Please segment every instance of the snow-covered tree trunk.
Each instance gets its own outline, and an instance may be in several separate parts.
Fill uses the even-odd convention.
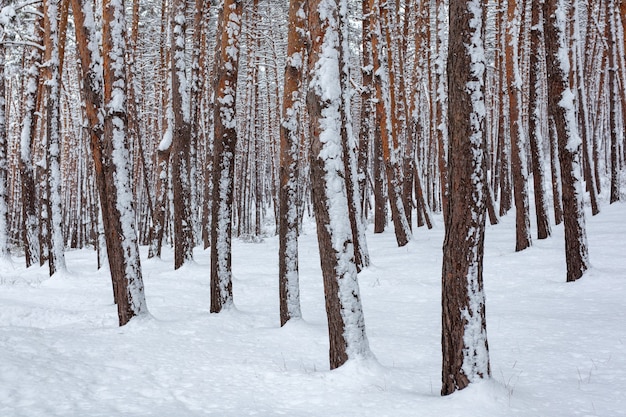
[[[5,63],[6,53],[5,46],[0,43],[0,260],[6,259],[9,255],[8,238],[8,172],[7,149],[7,136],[6,113]],[[3,34],[3,29],[0,27],[0,38]]]
[[[59,54],[59,29],[58,25],[59,7],[59,0],[44,0],[45,61],[46,77],[45,83],[47,96],[46,104],[47,174],[47,185],[49,210],[50,240],[48,264],[50,276],[59,271],[66,270],[64,252],[63,221],[61,202],[61,182],[60,149],[61,145],[60,134],[60,104],[61,80]]]
[[[448,149],[450,197],[446,219],[446,229],[443,250],[442,289],[442,343],[443,357],[442,380],[442,395],[447,395],[483,378],[487,378],[490,373],[485,314],[485,300],[482,281],[486,198],[484,189],[487,185],[486,160],[484,156],[483,133],[485,112],[484,85],[485,57],[482,38],[483,12],[480,0],[452,1],[449,10],[450,25],[448,67],[449,102],[448,113],[449,145]]]
[[[386,7],[382,7],[379,0],[371,0],[370,5],[373,16],[371,20],[372,28],[372,42],[373,64],[376,94],[376,123],[380,128],[381,146],[387,180],[392,219],[398,246],[405,246],[411,238],[411,232],[404,209],[402,187],[402,176],[399,143],[397,133],[397,124],[392,106],[395,101],[393,72],[390,71],[391,59],[387,37],[383,36],[383,30],[391,30],[390,26],[389,11]]]
[[[375,111],[373,84],[372,41],[370,0],[362,0],[362,14],[363,18],[362,23],[362,66],[361,70],[362,74],[360,121],[358,160],[358,184],[361,200],[360,204],[363,212],[364,214],[369,203],[366,197],[368,169],[368,158],[371,145],[373,141],[374,125],[373,119]],[[363,215],[364,219],[368,216]]]
[[[289,21],[290,29],[288,34],[287,59],[284,84],[281,135],[280,191],[279,226],[279,282],[280,314],[281,326],[291,319],[301,317],[299,290],[298,247],[298,199],[300,120],[304,100],[303,81],[304,62],[307,42],[305,2],[301,0],[290,0]]]
[[[171,168],[173,200],[174,246],[174,268],[178,269],[186,262],[193,259],[193,228],[191,214],[190,156],[191,128],[190,111],[191,113],[189,84],[187,80],[187,75],[185,58],[186,4],[185,0],[174,0],[172,4],[171,17],[171,52],[171,66],[170,70],[171,92],[170,98],[172,105],[173,116]]]
[[[529,138],[532,160],[532,166],[538,239],[545,239],[551,235],[551,231],[546,200],[545,181],[546,175],[543,148],[543,121],[545,118],[542,103],[546,96],[542,94],[542,83],[545,66],[541,53],[543,42],[543,18],[541,12],[541,5],[539,0],[532,0],[531,9],[532,16],[529,91]]]
[[[348,42],[349,35],[348,5],[340,5],[339,14],[339,28],[342,54],[339,59],[340,67],[340,82],[343,103],[341,132],[344,156],[346,189],[349,208],[348,213],[353,236],[355,263],[358,271],[368,267],[370,263],[365,232],[360,203],[361,199],[358,186],[356,139],[354,135],[350,104],[353,91],[351,83],[350,66],[350,48]]]
[[[104,0],[103,5],[103,84],[104,88],[103,103],[104,108],[103,153],[104,177],[107,188],[106,201],[100,203],[108,205],[110,228],[107,232],[107,247],[112,279],[117,282],[115,298],[117,302],[120,327],[136,316],[147,314],[135,225],[130,165],[129,141],[127,135],[125,41],[125,13],[123,0]]]
[[[609,101],[609,120],[610,142],[610,203],[612,204],[620,199],[620,166],[621,160],[619,146],[619,116],[620,106],[619,102],[620,92],[618,91],[619,81],[618,71],[617,40],[616,9],[615,0],[605,0],[606,12],[605,35],[608,45],[608,49],[606,52],[608,56],[608,79]]]
[[[521,22],[520,11],[517,0],[508,0],[508,23],[506,53],[506,68],[509,103],[509,117],[511,152],[511,168],[513,176],[513,186],[516,214],[516,252],[528,248],[531,244],[530,222],[528,188],[528,173],[526,161],[525,142],[525,132],[522,117],[522,108],[523,104],[522,93],[522,80],[520,68],[519,43]]]
[[[233,303],[232,291],[231,247],[232,233],[232,212],[234,181],[235,153],[237,140],[236,119],[236,99],[239,53],[239,40],[242,22],[243,0],[223,0],[221,30],[218,34],[219,51],[217,77],[214,129],[213,192],[211,243],[211,304],[210,311],[214,314],[231,307]]]
[[[29,267],[34,264],[39,264],[40,258],[39,225],[37,211],[37,195],[31,149],[35,137],[38,114],[38,110],[40,69],[43,59],[39,45],[43,46],[43,1],[38,5],[36,17],[33,22],[33,34],[29,41],[33,44],[26,58],[28,67],[24,84],[24,109],[20,141],[20,167],[23,233],[26,266]]]
[[[342,140],[342,125],[346,119],[343,114],[345,110],[341,81],[343,47],[340,16],[347,8],[347,0],[309,0],[309,28],[311,36],[311,47],[309,57],[309,66],[311,73],[307,101],[311,122],[311,182],[325,295],[330,341],[330,369],[337,368],[350,359],[366,357],[370,355],[360,298],[354,254],[353,236],[348,215],[349,207],[345,182],[345,169]]]
[[[583,205],[582,185],[580,161],[582,145],[578,130],[573,91],[570,88],[569,79],[571,70],[566,37],[569,0],[545,0],[543,8],[546,24],[544,33],[545,39],[548,88],[548,116],[553,120],[558,143],[561,176],[565,238],[565,251],[567,270],[567,281],[578,280],[589,267],[585,220]]]

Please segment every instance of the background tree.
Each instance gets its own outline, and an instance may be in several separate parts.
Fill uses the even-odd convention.
[[[287,65],[285,71],[281,133],[280,193],[279,224],[279,276],[280,314],[281,326],[291,319],[301,317],[299,294],[298,259],[298,167],[300,136],[299,127],[300,116],[303,109],[304,86],[303,87],[306,52],[308,40],[306,33],[307,28],[306,21],[305,2],[301,0],[291,0],[289,11],[290,30],[288,35],[287,58]]]
[[[561,52],[567,50],[567,18],[569,10],[569,2],[562,0],[544,0],[543,11],[546,19],[545,38],[548,91],[548,115],[554,122],[558,143],[563,199],[563,212],[565,235],[565,255],[567,267],[567,281],[578,280],[589,267],[581,178],[580,156],[582,144],[577,131],[578,127],[575,111],[574,96],[569,83],[571,68],[568,55]]]

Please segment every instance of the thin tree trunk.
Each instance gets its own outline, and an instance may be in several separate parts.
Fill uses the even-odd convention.
[[[279,245],[279,280],[280,318],[281,326],[285,325],[291,318],[301,318],[299,290],[298,247],[298,211],[299,137],[299,127],[300,113],[303,108],[303,82],[304,60],[306,52],[305,47],[307,43],[305,1],[301,0],[290,0],[289,23],[292,29],[288,32],[287,61],[285,72],[281,131],[280,164]]]
[[[8,236],[9,229],[8,216],[8,168],[7,151],[8,149],[6,117],[6,92],[5,81],[6,77],[5,66],[6,51],[4,45],[0,45],[0,261],[9,257]]]
[[[222,33],[218,32],[218,40],[221,46],[219,60],[219,65],[216,95],[214,138],[212,227],[211,234],[211,302],[210,311],[215,314],[231,307],[233,303],[232,292],[231,248],[232,232],[232,212],[234,181],[235,155],[237,141],[236,120],[236,99],[240,34],[243,5],[241,0],[224,0],[222,14],[223,24],[220,26],[226,29]]]
[[[186,4],[185,0],[175,0],[172,5],[171,14],[171,49],[170,64],[171,98],[173,117],[171,169],[173,200],[174,244],[174,268],[178,269],[185,263],[193,259],[193,223],[191,217],[190,153],[191,131],[190,108],[190,95],[188,89],[185,58]]]
[[[42,64],[42,56],[39,47],[43,41],[43,1],[38,6],[36,17],[33,23],[32,47],[30,53],[26,58],[29,66],[25,80],[24,105],[24,113],[20,141],[20,167],[23,233],[26,267],[40,263],[40,252],[39,229],[37,210],[37,196],[31,148],[35,137],[36,131],[41,86],[40,85],[40,68]]]
[[[553,118],[558,139],[558,147],[560,164],[563,199],[563,215],[565,226],[565,253],[567,269],[567,282],[579,279],[589,267],[585,220],[580,173],[580,162],[581,142],[577,132],[577,127],[574,103],[574,95],[569,86],[569,74],[564,72],[564,68],[570,68],[569,62],[565,61],[568,57],[560,52],[567,47],[566,36],[566,22],[565,18],[568,14],[568,3],[564,0],[545,0],[543,8],[546,20],[545,35],[548,87],[548,108],[549,116]]]
[[[534,0],[531,5],[532,11],[530,68],[529,115],[529,141],[531,150],[535,205],[537,223],[538,239],[544,239],[550,236],[551,232],[546,199],[545,185],[545,176],[542,133],[543,129],[542,121],[545,117],[542,111],[541,100],[545,97],[540,94],[542,90],[542,79],[545,69],[540,52],[543,39],[543,17],[541,13],[541,6],[538,1]]]

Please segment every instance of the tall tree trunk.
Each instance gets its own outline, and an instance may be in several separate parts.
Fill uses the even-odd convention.
[[[397,136],[397,124],[394,118],[393,103],[395,103],[393,73],[390,68],[390,60],[389,46],[386,39],[383,35],[383,30],[391,31],[388,8],[380,6],[379,0],[371,0],[370,7],[375,17],[371,21],[373,26],[372,45],[376,92],[376,123],[380,128],[381,145],[387,180],[389,199],[396,238],[398,246],[405,246],[411,238],[411,232],[404,209],[402,198],[402,184],[398,137]]]
[[[185,58],[186,4],[185,0],[175,0],[172,5],[171,14],[171,57],[170,77],[171,85],[171,98],[173,116],[171,168],[173,200],[174,244],[174,268],[178,269],[186,262],[193,259],[193,223],[191,217],[190,153],[191,129],[190,110],[190,95],[188,89]]]
[[[617,29],[615,12],[616,10],[615,0],[605,0],[606,8],[606,15],[605,36],[608,43],[608,49],[606,52],[608,56],[608,79],[609,101],[609,119],[610,141],[610,203],[612,204],[620,199],[620,164],[621,160],[619,150],[619,128],[618,124],[620,106],[618,101],[620,94],[618,90],[619,81],[618,72],[617,40]]]
[[[214,136],[212,228],[211,233],[211,302],[210,311],[215,314],[233,305],[232,293],[231,245],[232,235],[232,210],[234,181],[235,153],[237,140],[236,119],[236,99],[240,34],[243,5],[241,0],[224,0],[221,14],[223,32],[218,32],[218,40],[220,44],[219,68],[216,74],[217,78]]]
[[[508,22],[509,28],[507,32],[506,68],[509,97],[509,130],[511,146],[511,168],[513,176],[513,185],[516,214],[516,251],[520,251],[529,247],[531,243],[527,169],[525,154],[525,133],[522,118],[522,96],[521,92],[522,84],[519,59],[519,42],[521,22],[519,9],[517,5],[517,0],[508,0]]]
[[[125,36],[125,13],[123,1],[103,0],[103,34],[102,38],[103,52],[103,101],[104,113],[102,149],[104,172],[104,182],[107,188],[106,197],[100,204],[108,204],[107,211],[111,217],[108,221],[110,228],[106,233],[109,264],[113,281],[117,281],[116,290],[119,324],[124,325],[135,316],[147,314],[135,224],[135,211],[133,205],[130,164],[129,141],[127,135],[126,95]]]
[[[40,258],[39,225],[37,211],[37,197],[34,169],[32,159],[32,146],[36,133],[40,93],[40,68],[42,64],[42,56],[39,47],[43,42],[43,1],[38,6],[36,17],[33,23],[32,47],[27,57],[28,67],[25,83],[24,99],[24,113],[20,141],[20,167],[22,210],[23,234],[26,266],[29,267],[34,264],[39,264]]]
[[[531,150],[535,205],[537,223],[538,239],[544,239],[550,236],[551,232],[546,199],[545,185],[545,176],[542,133],[543,129],[542,121],[545,117],[542,111],[541,101],[545,98],[542,94],[542,82],[545,69],[541,54],[541,47],[543,40],[543,17],[541,13],[541,6],[537,0],[532,0],[531,52],[530,56],[529,103],[529,141]]]
[[[347,0],[310,0],[309,5],[309,28],[311,36],[311,51],[309,55],[309,66],[311,73],[307,101],[311,122],[311,181],[323,279],[330,340],[330,368],[334,369],[342,365],[348,360],[370,355],[360,298],[354,254],[353,236],[348,215],[349,206],[345,181],[345,165],[342,160],[342,125],[346,119],[342,113],[346,111],[341,84],[339,77],[328,78],[327,74],[340,74],[343,52],[343,29],[340,24],[346,17],[338,14],[347,12]]]
[[[301,0],[290,0],[289,21],[291,29],[288,34],[287,57],[284,85],[280,149],[281,161],[280,165],[279,250],[279,281],[280,315],[281,327],[291,319],[301,317],[299,290],[298,249],[298,218],[299,130],[300,114],[303,108],[303,82],[304,60],[306,52],[305,48],[307,43],[305,1]]]
[[[484,82],[485,60],[482,36],[482,9],[480,0],[450,2],[450,27],[448,69],[449,100],[448,117],[449,147],[449,184],[450,196],[443,249],[442,294],[442,346],[443,350],[442,395],[447,395],[464,388],[470,383],[488,377],[490,373],[482,274],[485,219],[486,158],[484,158],[483,134],[485,109],[484,104]]]
[[[574,102],[574,95],[569,86],[569,75],[570,65],[568,55],[560,52],[567,49],[566,30],[569,3],[565,0],[545,0],[543,8],[546,20],[545,35],[547,73],[548,83],[548,109],[549,115],[554,121],[555,129],[558,140],[558,148],[560,164],[563,199],[563,215],[565,226],[565,253],[567,269],[567,281],[572,281],[580,279],[589,266],[585,220],[580,173],[580,162],[581,142],[577,132],[577,123]]]
[[[8,167],[7,152],[8,148],[7,137],[6,112],[6,92],[5,81],[6,77],[5,66],[6,51],[4,45],[0,45],[0,260],[4,259],[9,257],[8,236],[9,229],[8,218]]]
[[[57,271],[62,271],[66,269],[64,253],[63,221],[61,203],[61,178],[60,155],[61,142],[60,109],[61,75],[59,69],[59,32],[58,21],[60,0],[44,0],[45,59],[46,77],[46,91],[47,95],[46,106],[47,174],[47,185],[49,210],[50,240],[48,264],[50,277]]]

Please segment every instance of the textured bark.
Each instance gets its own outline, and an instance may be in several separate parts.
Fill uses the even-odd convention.
[[[40,69],[42,62],[42,56],[38,47],[33,46],[27,56],[28,68],[25,82],[24,105],[20,143],[20,170],[21,186],[23,233],[26,266],[29,267],[34,264],[39,264],[40,258],[39,228],[37,211],[37,196],[34,170],[31,152],[31,148],[35,138],[41,89],[40,82]],[[33,23],[33,29],[32,42],[36,45],[43,44],[43,1],[38,6],[38,12]]]
[[[621,160],[619,150],[620,147],[618,138],[620,134],[618,124],[620,106],[618,102],[619,98],[618,86],[619,82],[617,71],[618,67],[617,42],[616,43],[617,32],[615,11],[616,10],[615,0],[605,0],[606,8],[606,16],[607,22],[605,26],[605,37],[608,44],[608,49],[606,53],[608,56],[608,80],[609,102],[609,120],[610,142],[610,204],[620,200],[620,164]]]
[[[104,173],[104,183],[107,188],[105,200],[100,204],[107,204],[110,218],[108,222],[110,227],[106,234],[109,263],[112,279],[117,282],[115,296],[118,308],[118,317],[120,326],[124,325],[135,316],[147,314],[136,233],[134,222],[135,218],[132,197],[129,163],[130,159],[128,138],[126,134],[127,125],[126,106],[124,99],[126,95],[125,52],[125,13],[122,1],[104,0],[103,5],[103,92],[104,116],[102,150]]]
[[[549,116],[553,119],[558,140],[558,148],[560,164],[563,201],[563,214],[565,234],[565,253],[567,269],[567,282],[581,278],[584,272],[588,269],[589,265],[580,173],[580,164],[581,142],[578,136],[573,98],[573,94],[569,87],[569,74],[564,72],[564,67],[569,68],[569,63],[560,61],[568,58],[563,56],[559,49],[565,48],[564,16],[568,16],[568,6],[565,0],[545,0],[543,7],[544,15],[546,19],[545,36],[547,72],[548,82],[548,108]]]
[[[487,186],[483,139],[484,111],[483,90],[484,54],[481,34],[482,12],[479,1],[456,1],[450,3],[450,37],[448,61],[449,104],[448,113],[449,151],[449,184],[450,196],[443,249],[442,290],[442,344],[443,356],[442,379],[442,395],[448,395],[490,374],[482,275],[485,216],[485,194],[482,189]]]
[[[358,169],[358,183],[361,199],[361,207],[364,213],[368,203],[366,196],[367,187],[368,163],[368,159],[371,145],[373,141],[374,128],[373,119],[375,111],[373,85],[372,41],[370,0],[362,0],[362,13],[363,17],[362,26],[362,65],[361,112],[360,116],[361,122],[359,136]]]
[[[530,59],[529,98],[529,138],[532,160],[532,166],[538,239],[545,239],[551,235],[551,231],[546,200],[545,184],[545,177],[542,136],[542,120],[545,116],[542,112],[541,102],[544,98],[541,94],[541,82],[545,69],[540,53],[543,40],[543,19],[541,13],[541,6],[538,0],[533,0],[532,5],[531,50]]]
[[[372,40],[373,62],[376,97],[376,125],[380,127],[381,148],[384,162],[391,213],[397,243],[400,247],[406,245],[412,236],[404,209],[402,198],[402,173],[400,164],[399,145],[397,134],[397,124],[395,120],[393,103],[395,102],[393,72],[389,68],[391,57],[388,44],[389,36],[383,37],[383,30],[391,31],[387,7],[381,7],[379,0],[370,0],[370,7],[374,16],[371,21],[372,27]]]
[[[186,4],[185,0],[173,0],[170,20],[171,36],[170,76],[171,86],[171,98],[173,117],[172,135],[171,166],[173,202],[174,250],[174,268],[178,269],[185,263],[193,259],[193,224],[191,216],[190,153],[191,141],[190,100],[187,82],[185,58]]]
[[[0,260],[9,256],[8,237],[8,172],[7,149],[6,103],[5,70],[5,61],[6,53],[4,45],[0,45]]]
[[[529,203],[527,179],[528,175],[524,148],[525,136],[521,110],[523,105],[521,90],[522,85],[519,58],[520,17],[519,11],[516,0],[508,0],[508,29],[507,34],[506,69],[509,103],[509,118],[511,150],[511,169],[513,177],[513,188],[516,213],[516,251],[521,251],[531,246]]]
[[[224,0],[222,14],[222,23],[223,31],[218,32],[220,45],[219,68],[216,74],[217,78],[214,135],[213,186],[212,227],[211,232],[211,302],[210,311],[215,314],[231,307],[233,303],[232,294],[231,246],[232,236],[232,212],[235,162],[234,158],[237,140],[237,135],[235,113],[239,51],[238,49],[243,5],[241,0]]]
[[[66,269],[64,253],[63,219],[61,203],[60,132],[60,104],[61,82],[59,46],[59,0],[44,0],[44,44],[45,48],[46,98],[46,137],[47,141],[46,156],[47,171],[46,176],[47,181],[49,238],[49,255],[48,260],[50,277],[58,271],[62,271]]]
[[[347,2],[309,0],[309,28],[311,35],[311,48],[309,56],[309,66],[311,73],[307,101],[310,118],[311,150],[311,184],[317,229],[329,332],[330,348],[329,352],[331,369],[337,368],[350,359],[369,356],[369,350],[360,300],[350,222],[348,215],[349,207],[344,180],[345,166],[342,160],[341,125],[346,119],[340,80],[335,80],[331,83],[321,81],[320,76],[329,72],[339,73],[341,69],[343,39],[338,9],[347,10]]]
[[[280,153],[281,161],[280,165],[279,250],[279,283],[280,317],[281,327],[291,319],[301,317],[299,290],[298,249],[298,214],[297,210],[298,198],[299,152],[299,124],[300,116],[303,106],[303,74],[307,40],[306,34],[306,15],[304,9],[306,3],[302,0],[291,0],[289,11],[289,29],[287,51],[287,61],[285,72],[282,121],[280,133]]]

